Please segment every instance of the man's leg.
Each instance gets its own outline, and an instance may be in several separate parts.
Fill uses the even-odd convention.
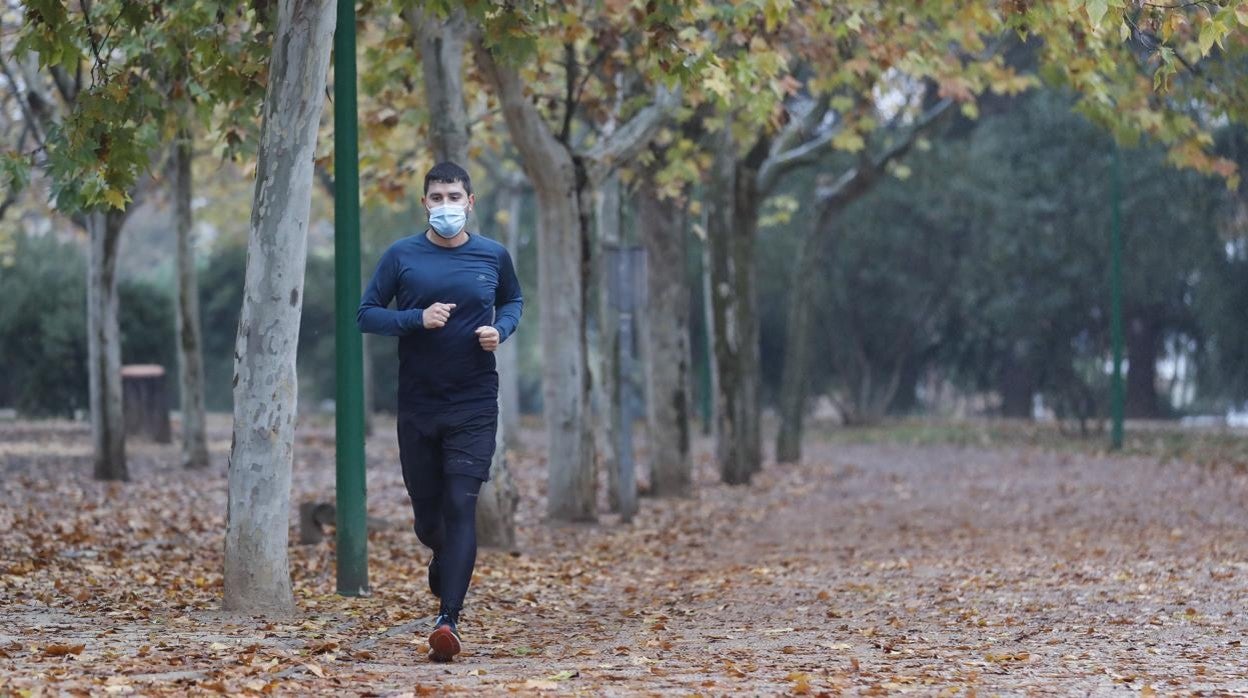
[[[463,604],[474,567],[477,547],[475,521],[475,514],[478,495],[483,482],[489,479],[489,468],[494,453],[498,414],[496,406],[483,410],[448,416],[447,427],[442,443],[445,476],[442,507],[446,536],[446,542],[443,568],[443,612],[457,615]]]
[[[440,554],[440,565],[442,589],[442,612],[456,616],[462,607],[475,565],[477,542],[475,526],[475,514],[478,495],[483,483],[481,479],[468,475],[453,474],[445,476],[442,509],[445,526],[445,542]]]
[[[400,414],[397,421],[398,438],[403,479],[413,508],[414,520],[414,530],[419,540],[437,555],[444,546],[445,534],[442,509],[443,493],[442,451],[433,420],[414,415]]]
[[[475,514],[480,487],[489,478],[489,467],[493,456],[497,423],[497,409],[449,416],[442,442],[443,464],[445,474],[442,507],[446,542],[440,556],[442,603],[441,610],[430,638],[431,658],[438,660],[449,660],[459,653],[461,647],[458,629],[458,621],[474,568],[477,548]]]

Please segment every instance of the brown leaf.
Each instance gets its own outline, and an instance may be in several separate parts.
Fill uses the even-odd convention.
[[[71,654],[76,655],[80,654],[85,650],[85,645],[52,644],[44,647],[42,653],[46,656],[63,656]]]

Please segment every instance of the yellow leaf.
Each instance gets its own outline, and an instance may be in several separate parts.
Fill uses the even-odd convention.
[[[855,131],[848,129],[843,129],[832,139],[832,143],[835,148],[849,152],[856,152],[865,148],[865,142],[861,135]]]
[[[103,197],[106,203],[113,208],[120,210],[124,209],[126,204],[130,200],[126,193],[120,190],[111,188],[104,191]]]

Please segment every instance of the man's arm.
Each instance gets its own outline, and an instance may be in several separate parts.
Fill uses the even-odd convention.
[[[423,309],[391,310],[387,307],[395,296],[398,278],[398,268],[397,259],[391,250],[387,250],[380,261],[372,278],[363,295],[357,314],[357,325],[361,332],[392,336],[403,336],[423,327],[422,317]]]
[[[509,253],[504,249],[500,255],[499,266],[499,283],[496,290],[496,298],[495,303],[496,313],[493,325],[499,332],[499,343],[503,342],[516,330],[522,314],[523,300],[520,284]]]

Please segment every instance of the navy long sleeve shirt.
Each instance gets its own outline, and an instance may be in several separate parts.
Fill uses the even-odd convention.
[[[494,354],[482,348],[474,331],[483,325],[497,328],[501,344],[515,331],[522,313],[523,301],[520,285],[507,249],[496,241],[471,232],[467,242],[451,249],[433,244],[423,232],[394,242],[384,253],[363,296],[356,318],[361,332],[399,337],[399,370],[398,407],[401,412],[431,413],[452,409],[485,408],[497,406],[498,378]],[[424,328],[422,310],[437,302],[456,304],[443,328]],[[387,308],[394,299],[396,308]]]

